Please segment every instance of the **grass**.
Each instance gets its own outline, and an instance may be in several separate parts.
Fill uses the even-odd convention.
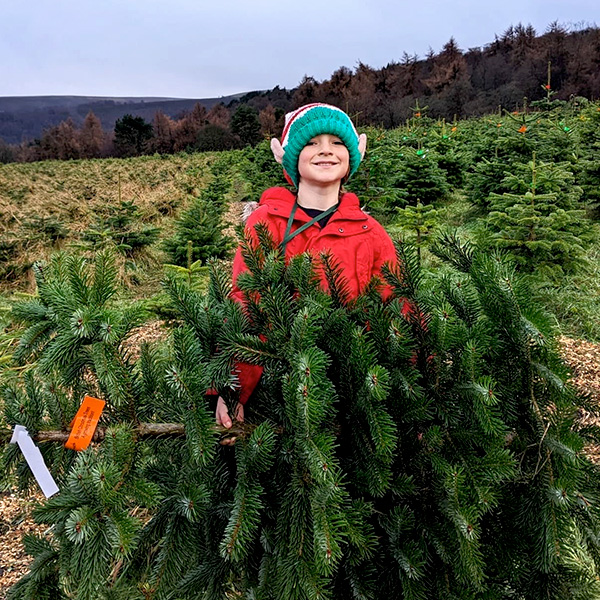
[[[188,203],[190,196],[195,196],[204,188],[210,176],[210,169],[214,154],[181,154],[163,157],[157,155],[122,159],[108,159],[65,161],[51,161],[23,164],[0,165],[0,289],[32,289],[29,269],[33,261],[46,259],[51,253],[78,244],[82,233],[93,224],[110,216],[121,202],[133,202],[138,210],[139,226],[152,225],[168,233],[173,219]],[[136,258],[138,264],[129,265],[129,273],[144,271],[163,261],[141,256]]]
[[[596,242],[587,252],[587,258],[588,264],[577,273],[562,276],[558,279],[553,281],[546,279],[534,280],[537,296],[547,309],[555,315],[563,334],[571,337],[584,339],[594,342],[600,342],[600,242]]]

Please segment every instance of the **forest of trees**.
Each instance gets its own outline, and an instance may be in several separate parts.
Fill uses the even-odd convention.
[[[117,120],[113,131],[105,132],[98,117],[90,111],[79,128],[70,118],[44,131],[40,139],[18,145],[6,145],[0,139],[0,162],[27,162],[56,159],[60,160],[98,158],[113,156],[124,157],[158,153],[167,154],[188,150],[227,150],[249,144],[253,145],[263,138],[257,111],[243,104],[231,117],[229,110],[222,104],[218,104],[208,111],[198,102],[194,108],[177,119],[172,119],[161,111],[155,113],[152,123],[148,123],[141,117],[128,114]]]
[[[360,126],[375,125],[391,128],[397,126],[413,115],[419,106],[427,106],[429,117],[449,119],[489,113],[500,108],[511,110],[543,101],[567,100],[578,95],[592,100],[600,97],[600,29],[594,25],[570,29],[554,22],[539,36],[531,25],[512,26],[488,45],[462,51],[452,37],[437,54],[432,49],[424,59],[405,53],[399,62],[392,62],[378,70],[360,62],[353,70],[342,66],[326,80],[319,82],[307,75],[293,91],[277,87],[265,92],[253,92],[226,104],[215,104],[209,111],[200,102],[190,111],[173,116],[157,111],[151,124],[139,116],[125,115],[118,119],[113,131],[104,131],[100,121],[91,111],[79,126],[70,118],[44,131],[39,139],[15,145],[5,144],[0,137],[0,162],[87,158],[179,152],[185,150],[223,150],[255,144],[264,137],[278,134],[285,112],[308,102],[327,102],[340,106],[350,114]]]

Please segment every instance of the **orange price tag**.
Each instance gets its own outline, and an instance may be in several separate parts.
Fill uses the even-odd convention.
[[[95,398],[86,395],[81,405],[73,420],[70,435],[64,447],[79,451],[86,449],[89,445],[93,436],[103,409],[105,405],[105,401]]]

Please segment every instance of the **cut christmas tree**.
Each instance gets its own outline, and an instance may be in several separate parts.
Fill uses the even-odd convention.
[[[46,538],[27,538],[27,549],[34,557],[30,573],[12,588],[9,598],[146,599],[362,600],[388,598],[425,599],[590,599],[599,597],[599,473],[583,452],[586,442],[599,439],[596,428],[577,426],[577,408],[586,404],[565,382],[567,374],[556,353],[551,319],[533,303],[524,281],[503,257],[486,255],[448,235],[431,248],[448,265],[441,275],[424,272],[411,248],[399,247],[400,267],[385,270],[386,283],[373,280],[359,298],[349,301],[343,275],[329,257],[296,256],[287,264],[265,230],[257,230],[258,245],[247,239],[243,249],[249,270],[237,281],[245,296],[244,307],[230,299],[230,277],[213,261],[209,291],[202,296],[180,279],[167,280],[166,288],[179,315],[168,344],[145,345],[135,360],[126,346],[127,336],[140,317],[136,311],[124,312],[110,304],[118,285],[107,255],[100,256],[94,270],[79,258],[57,259],[50,268],[38,268],[38,298],[19,307],[16,314],[28,325],[18,355],[29,367],[25,378],[3,389],[6,422],[23,425],[40,440],[51,431],[66,431],[84,393],[107,401],[96,443],[78,453],[55,442],[38,442],[61,491],[35,509],[36,520],[49,526]],[[245,423],[235,425],[236,446],[221,447],[208,388],[218,390],[232,410],[237,400],[236,362],[263,365],[262,381],[247,405]],[[32,481],[16,446],[4,448],[4,471],[26,485]],[[328,294],[320,288],[315,268],[326,271]],[[392,297],[382,300],[382,286],[390,286]]]

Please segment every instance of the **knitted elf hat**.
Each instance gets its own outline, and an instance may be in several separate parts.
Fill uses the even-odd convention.
[[[301,107],[286,115],[284,128],[281,143],[274,138],[271,142],[271,147],[277,161],[283,165],[285,175],[289,182],[298,187],[299,178],[298,167],[298,160],[300,152],[312,138],[322,134],[330,134],[339,137],[344,143],[349,153],[349,176],[355,172],[361,161],[366,148],[366,136],[358,134],[348,115],[335,106],[321,103],[313,103]]]

